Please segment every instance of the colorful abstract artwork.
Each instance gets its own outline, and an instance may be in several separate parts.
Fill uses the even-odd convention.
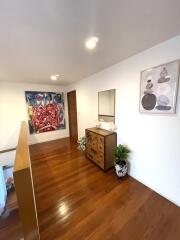
[[[64,94],[62,93],[46,92],[42,92],[26,91],[25,94],[27,107],[29,128],[30,134],[37,133],[52,131],[61,129],[65,129],[64,105]]]
[[[161,114],[167,113],[165,114],[171,113],[175,113],[176,107],[176,100],[178,83],[179,75],[179,61],[175,61],[175,62],[168,63],[151,69],[146,70],[141,73],[140,99],[140,112],[147,113],[156,113]]]

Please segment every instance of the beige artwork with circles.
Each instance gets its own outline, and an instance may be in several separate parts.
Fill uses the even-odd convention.
[[[166,114],[171,113],[169,114],[175,113],[176,109],[177,90],[178,86],[179,74],[179,61],[175,61],[170,63],[169,63],[143,71],[141,73],[140,96],[140,112],[145,113],[151,113]]]

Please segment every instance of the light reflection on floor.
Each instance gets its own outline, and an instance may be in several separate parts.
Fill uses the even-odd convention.
[[[59,213],[61,217],[66,218],[68,217],[68,210],[69,210],[68,206],[66,202],[62,202],[59,207]]]

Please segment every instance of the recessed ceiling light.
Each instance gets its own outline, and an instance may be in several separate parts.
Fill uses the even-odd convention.
[[[92,37],[88,39],[85,44],[86,48],[90,49],[91,50],[95,49],[96,46],[99,40],[97,37]]]
[[[52,81],[56,81],[60,76],[61,75],[51,75],[51,77],[50,77]]]

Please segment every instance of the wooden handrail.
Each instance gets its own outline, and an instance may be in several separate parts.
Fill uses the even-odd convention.
[[[8,149],[0,150],[0,154],[9,152],[14,151],[17,149],[15,148],[12,148]]]
[[[33,182],[30,157],[28,142],[28,132],[26,122],[22,122],[19,136],[18,145],[16,149],[16,155],[13,174],[14,176],[15,189],[17,197],[19,209],[21,223],[24,237],[25,240],[39,240],[40,238],[39,233],[39,229],[37,215],[36,204],[35,199]]]
[[[30,167],[30,162],[29,151],[28,140],[27,129],[26,122],[22,122],[21,125],[19,136],[18,144],[16,150],[16,155],[14,167],[14,172],[16,172]]]

